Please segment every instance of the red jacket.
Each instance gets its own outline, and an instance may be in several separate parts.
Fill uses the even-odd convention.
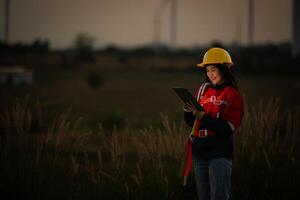
[[[218,126],[218,120],[221,124],[220,120],[227,122],[231,129],[233,131],[240,126],[243,113],[243,101],[242,97],[236,89],[232,86],[225,83],[223,84],[214,86],[209,84],[205,89],[202,97],[197,101],[201,104],[205,111],[204,117],[200,120],[197,119],[194,134],[196,137],[200,136],[204,136],[205,132],[197,130],[205,130],[205,126],[209,130],[207,135],[216,135],[216,132],[224,132],[224,130],[217,130],[222,128]],[[198,91],[195,95],[196,99],[200,92]],[[227,126],[227,124],[223,124],[223,126]]]
[[[184,111],[184,117],[188,125],[192,127],[196,122],[194,129],[192,140],[188,140],[188,156],[187,165],[184,174],[185,180],[190,170],[192,159],[192,155],[202,159],[210,159],[223,157],[229,159],[233,159],[233,139],[234,131],[240,126],[243,113],[243,98],[233,86],[227,83],[223,83],[215,86],[211,84],[206,87],[202,94],[200,90],[201,85],[195,95],[195,96],[204,109],[205,113],[201,120],[197,119],[195,123],[195,117],[192,112]]]

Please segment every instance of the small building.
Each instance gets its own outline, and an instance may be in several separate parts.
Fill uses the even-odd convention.
[[[0,84],[3,85],[21,86],[24,85],[31,85],[33,82],[33,71],[32,69],[28,69],[23,66],[0,66]]]

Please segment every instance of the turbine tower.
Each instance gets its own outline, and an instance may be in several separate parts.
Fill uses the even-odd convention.
[[[4,41],[7,43],[9,43],[10,37],[10,0],[5,0],[4,12],[5,14],[4,29]]]
[[[236,44],[240,46],[241,45],[242,37],[242,22],[240,18],[241,17],[236,17],[236,25],[235,29],[236,27],[236,31],[235,35],[236,33],[235,40]]]
[[[170,21],[171,19],[170,24],[171,24],[170,31],[170,42],[172,47],[174,48],[176,47],[177,39],[177,11],[178,13],[177,4],[177,0],[172,0],[171,5],[171,10],[170,15],[171,13]]]
[[[249,0],[249,10],[248,12],[249,16],[248,21],[249,19],[248,24],[248,45],[251,46],[253,45],[254,34],[255,22],[255,4],[254,0]]]

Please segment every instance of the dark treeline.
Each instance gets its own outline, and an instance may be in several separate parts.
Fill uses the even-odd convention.
[[[238,67],[237,71],[241,73],[296,73],[300,72],[300,56],[292,56],[290,43],[274,44],[267,44],[257,45],[249,47],[236,45],[227,46],[217,42],[207,46],[201,46],[190,48],[184,48],[172,49],[165,45],[149,45],[133,48],[123,48],[113,45],[106,46],[105,48],[94,48],[92,42],[83,38],[78,38],[70,48],[62,50],[55,50],[51,49],[48,40],[36,40],[30,44],[25,44],[19,43],[10,45],[0,42],[0,66],[21,65],[29,67],[57,67],[68,68],[77,67],[86,64],[107,68],[111,65],[136,69],[138,65],[145,62],[149,68],[159,69],[161,67],[168,70],[183,69],[189,70],[195,66],[193,65],[202,59],[201,55],[211,46],[220,46],[229,50],[233,56],[233,60]],[[177,67],[173,67],[175,63]],[[157,62],[152,62],[154,60]]]

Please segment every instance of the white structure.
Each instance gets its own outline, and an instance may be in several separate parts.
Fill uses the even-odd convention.
[[[33,71],[30,69],[26,69],[22,66],[12,66],[10,67],[0,67],[0,84],[3,85],[9,85],[18,86],[25,85],[29,85],[33,83]]]
[[[295,56],[300,55],[300,1],[298,0],[294,0],[293,3],[293,35],[292,48],[292,52],[293,56]]]

